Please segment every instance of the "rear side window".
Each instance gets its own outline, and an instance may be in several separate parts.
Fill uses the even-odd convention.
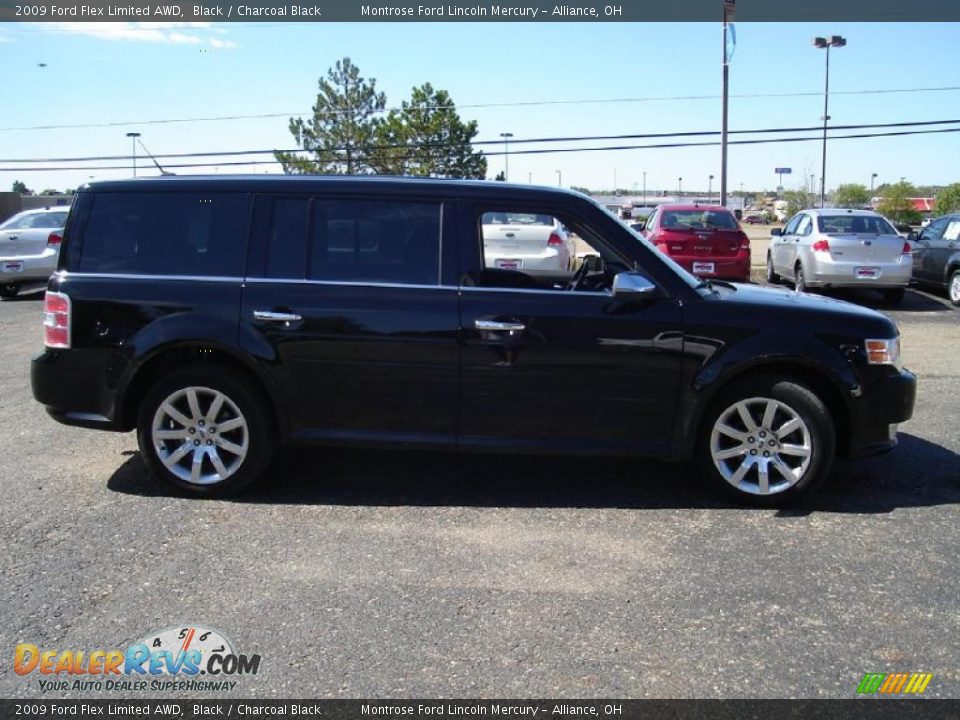
[[[279,279],[308,279],[321,281],[370,282],[428,285],[439,285],[441,203],[392,200],[342,199],[314,197],[280,198],[273,199],[267,246],[266,276]]]
[[[237,277],[242,275],[250,212],[250,195],[242,193],[95,193],[81,243],[78,267],[73,269],[83,272]]]

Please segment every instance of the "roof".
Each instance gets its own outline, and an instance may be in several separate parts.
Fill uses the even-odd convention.
[[[840,208],[811,208],[804,211],[807,213],[820,216],[852,216],[875,217],[880,216],[877,212],[872,210]]]
[[[383,176],[289,175],[183,175],[90,182],[79,189],[102,192],[157,191],[163,190],[212,192],[244,190],[255,192],[365,191],[389,188],[392,192],[417,193],[428,187],[435,193],[462,196],[473,195],[482,196],[491,195],[521,198],[539,197],[543,199],[560,196],[588,199],[576,191],[553,187],[513,184],[496,181],[476,180],[461,180]]]
[[[726,212],[731,212],[728,208],[718,205],[696,204],[663,204],[663,205],[658,206],[670,211],[703,211]]]

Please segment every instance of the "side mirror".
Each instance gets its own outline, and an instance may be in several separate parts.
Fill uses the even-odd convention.
[[[639,221],[631,224],[631,228],[637,232],[644,232],[646,225],[644,221]]]
[[[781,236],[783,234],[781,228],[771,228],[770,233],[771,237]]]
[[[657,287],[643,275],[635,272],[622,272],[615,275],[613,280],[612,291],[614,297],[627,302],[635,302],[650,299],[656,296]]]
[[[916,232],[911,231],[906,235],[906,240],[910,242],[917,242],[921,239]]]

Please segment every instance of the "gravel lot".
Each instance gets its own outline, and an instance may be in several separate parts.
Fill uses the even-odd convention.
[[[239,651],[264,657],[259,675],[239,679],[234,697],[851,697],[864,672],[922,671],[935,673],[926,695],[960,698],[960,571],[960,411],[960,314],[936,296],[912,292],[893,315],[902,329],[906,364],[920,376],[917,410],[894,453],[843,467],[810,508],[786,512],[735,508],[702,494],[688,466],[665,463],[375,452],[295,451],[278,461],[268,482],[238,501],[199,501],[174,498],[147,477],[133,437],[60,427],[31,399],[27,361],[40,347],[40,293],[0,304],[0,538],[0,697],[39,696],[37,676],[19,677],[12,671],[13,646],[20,641],[58,649],[121,648],[157,629],[196,623],[222,630]],[[96,696],[68,690],[47,697]]]

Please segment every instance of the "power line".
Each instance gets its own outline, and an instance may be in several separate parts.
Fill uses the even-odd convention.
[[[557,137],[516,139],[511,140],[511,145],[563,142],[580,142],[602,140],[648,139],[683,137],[718,136],[720,131],[683,131],[679,132]],[[149,156],[162,159],[258,155],[271,155],[277,152],[290,154],[312,152],[301,148],[288,149],[271,149],[158,154]],[[829,126],[830,131],[948,125],[960,123],[960,119],[843,125]],[[40,158],[0,158],[0,163],[91,162],[97,161],[124,160],[130,156],[123,155]],[[364,150],[388,150],[441,149],[462,146],[449,143],[422,143],[417,145],[397,144],[364,146]],[[822,125],[801,127],[730,130],[728,134],[743,135],[821,131]],[[484,145],[501,145],[503,140],[472,141],[471,146]],[[324,149],[331,152],[357,148],[338,146]],[[503,154],[499,152],[484,153],[492,156]]]
[[[510,151],[511,155],[609,151],[695,147],[707,147],[720,145],[716,140],[715,141],[691,142],[573,148],[557,148]],[[832,136],[830,140],[858,139],[960,132],[960,128],[940,128],[928,130],[911,130],[880,133],[868,133]],[[75,167],[43,167],[9,168],[0,167],[0,172],[81,171],[126,170],[129,165],[101,166],[88,166]],[[275,160],[263,160],[261,161],[229,161],[205,163],[187,163],[167,165],[167,168],[178,169],[211,167],[277,165],[282,163]],[[823,140],[820,136],[773,138],[729,141],[734,145],[746,145],[816,141]],[[392,159],[396,161],[417,159],[417,156],[398,156]],[[504,153],[489,153],[490,157]]]
[[[688,95],[684,96],[661,96],[655,97],[521,101],[504,103],[483,103],[452,105],[426,106],[412,108],[392,107],[377,111],[379,113],[439,110],[488,109],[566,105],[630,103],[717,100],[719,95]],[[269,119],[298,116],[314,116],[313,110],[305,112],[266,113],[254,114],[116,121],[107,122],[25,126],[0,128],[0,132],[101,128],[137,125],[159,125],[180,123],[237,121]],[[842,91],[831,91],[831,95],[861,95],[960,91],[960,86],[945,86],[939,87],[878,89]],[[822,91],[804,92],[737,94],[729,97],[740,99],[810,97],[822,97]],[[332,116],[354,112],[349,109],[320,113],[320,116]]]

